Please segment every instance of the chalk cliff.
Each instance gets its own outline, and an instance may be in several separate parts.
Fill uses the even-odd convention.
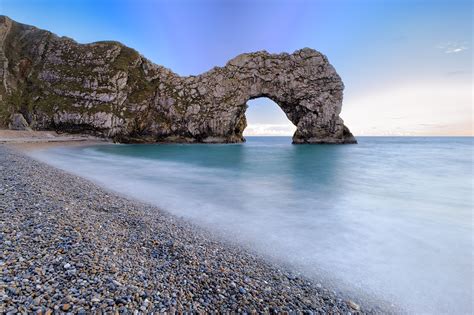
[[[228,143],[245,141],[242,134],[246,126],[245,112],[248,100],[262,96],[270,98],[278,104],[297,129],[293,137],[293,143],[355,143],[356,141],[339,116],[341,110],[344,86],[339,76],[324,55],[312,49],[304,48],[293,53],[271,54],[264,51],[242,54],[229,61],[224,67],[216,67],[200,75],[181,77],[165,67],[154,64],[132,49],[118,42],[111,41],[80,44],[69,38],[57,36],[51,32],[15,22],[4,16],[0,16],[0,76],[2,80],[0,87],[0,126],[25,125],[19,114],[23,115],[27,127],[38,130],[52,130],[87,133],[108,137],[120,142],[205,142]]]

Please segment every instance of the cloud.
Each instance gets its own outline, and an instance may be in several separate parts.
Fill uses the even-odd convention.
[[[292,136],[296,129],[296,127],[290,123],[288,124],[249,124],[244,131],[244,136]]]
[[[463,51],[467,49],[467,47],[460,47],[456,48],[452,48],[445,51],[445,53],[457,53]]]
[[[342,116],[346,124],[355,135],[467,135],[471,135],[474,122],[472,103],[472,91],[473,87],[471,79],[458,82],[431,80],[433,81],[424,81],[406,81],[391,85],[353,97],[349,97],[345,99],[342,112]]]
[[[460,70],[458,71],[450,71],[445,73],[446,76],[449,77],[458,76],[469,75],[472,73],[469,71]]]
[[[469,49],[466,41],[462,42],[448,42],[442,43],[437,46],[437,48],[443,50],[444,53],[449,54],[458,53]]]

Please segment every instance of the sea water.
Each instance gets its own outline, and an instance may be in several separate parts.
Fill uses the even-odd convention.
[[[248,137],[246,143],[219,145],[183,145],[179,144],[141,145],[110,144],[81,147],[56,148],[32,153],[35,157],[51,164],[90,179],[111,189],[157,205],[169,212],[216,231],[230,240],[240,242],[267,257],[337,289],[372,297],[395,304],[410,313],[471,314],[473,309],[473,138],[360,137],[358,145],[292,145],[290,137]]]

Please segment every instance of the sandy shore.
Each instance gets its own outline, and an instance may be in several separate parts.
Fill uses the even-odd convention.
[[[250,312],[276,312],[289,311],[343,314],[358,313],[387,313],[379,308],[358,303],[273,265],[239,247],[222,242],[209,233],[154,207],[113,194],[86,180],[40,163],[5,145],[0,145],[0,200],[1,222],[0,265],[2,272],[0,313],[33,312],[44,314],[52,312],[70,312],[84,314],[94,311],[133,313],[189,311]]]
[[[53,131],[25,131],[0,129],[0,144],[5,144],[20,149],[25,150],[46,148],[56,146],[62,146],[85,145],[108,142],[107,140],[89,135],[75,134],[66,134],[68,133],[59,134]]]

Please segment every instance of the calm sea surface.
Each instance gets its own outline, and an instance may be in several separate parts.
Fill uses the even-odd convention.
[[[32,153],[36,158],[92,180],[111,189],[157,205],[170,212],[212,229],[255,250],[308,276],[325,280],[325,284],[372,296],[395,303],[411,313],[432,313],[467,314],[473,312],[473,138],[359,137],[359,145],[291,145],[290,137],[248,137],[246,144],[216,145],[103,145],[85,147],[57,148]]]

